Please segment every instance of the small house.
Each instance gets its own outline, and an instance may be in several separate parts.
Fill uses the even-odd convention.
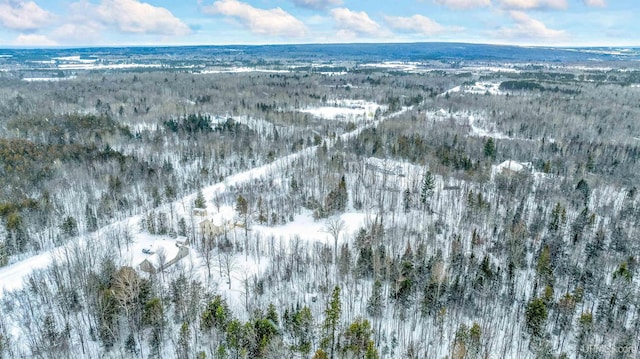
[[[511,160],[507,160],[496,166],[497,171],[500,173],[509,175],[510,174],[528,172],[532,171],[532,164],[528,162],[519,162]]]
[[[205,237],[214,237],[221,234],[225,232],[225,227],[226,226],[222,225],[219,226],[215,224],[209,219],[205,219],[199,223],[199,227],[201,235]]]

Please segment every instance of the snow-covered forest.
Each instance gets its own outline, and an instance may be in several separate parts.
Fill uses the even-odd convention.
[[[575,66],[513,65],[430,71],[406,71],[386,66],[347,66],[323,72],[312,66],[284,70],[274,65],[225,71],[159,68],[81,71],[53,81],[49,78],[22,79],[7,70],[0,77],[0,358],[636,358],[640,353],[640,194],[637,189],[640,159],[640,70]]]

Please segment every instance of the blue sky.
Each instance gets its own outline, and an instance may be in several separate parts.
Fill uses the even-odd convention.
[[[366,42],[412,42],[433,41],[555,46],[640,46],[640,23],[633,14],[640,14],[640,1],[634,0],[364,0],[357,1],[341,0],[146,0],[0,0],[0,46],[8,47],[154,45],[198,45]]]

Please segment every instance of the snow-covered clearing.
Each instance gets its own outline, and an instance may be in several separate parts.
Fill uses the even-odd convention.
[[[31,78],[23,78],[22,81],[29,82],[55,82],[71,80],[76,78],[76,76],[70,76],[66,77],[41,77],[35,78],[37,77]]]
[[[448,90],[439,96],[443,96],[452,93],[463,93],[478,94],[482,95],[486,94],[495,95],[503,95],[507,94],[499,89],[501,82],[483,81],[478,81],[473,84],[467,85],[463,85],[457,86]]]
[[[435,111],[427,112],[426,117],[427,121],[439,122],[448,121],[452,121],[458,125],[464,126],[469,125],[469,131],[468,136],[485,138],[486,137],[491,137],[495,139],[529,141],[535,141],[535,140],[522,137],[510,136],[498,130],[497,125],[489,120],[486,114],[482,113],[458,112],[451,113],[443,109]],[[547,141],[553,141],[553,139],[547,139]]]
[[[94,58],[81,58],[81,56],[77,55],[73,56],[55,57],[51,59],[63,62],[84,63],[94,63],[98,61],[98,59]]]
[[[336,120],[352,122],[357,122],[368,121],[374,119],[377,110],[384,111],[386,110],[386,106],[382,106],[376,103],[362,100],[337,100],[329,103],[329,106],[309,108],[300,110],[299,112],[308,113],[318,118],[328,120]]]
[[[198,71],[194,71],[195,74],[213,74],[236,73],[248,73],[252,72],[269,73],[290,73],[292,70],[270,69],[259,68],[249,67],[231,67],[229,68],[216,68]]]
[[[493,167],[493,171],[498,172],[510,171],[513,172],[521,172],[527,170],[532,170],[532,164],[529,162],[520,162],[511,160],[507,160]]]
[[[368,63],[360,65],[360,67],[369,68],[376,68],[389,70],[393,70],[407,72],[418,72],[422,69],[426,69],[427,68],[422,68],[420,63],[412,62],[388,61],[384,62],[378,63]]]
[[[106,64],[94,63],[65,63],[63,64],[58,64],[56,68],[63,70],[111,70],[124,69],[147,68],[160,68],[164,65],[156,64],[125,63]]]
[[[495,124],[491,123],[484,116],[469,115],[468,118],[469,126],[471,127],[470,136],[481,137],[492,137],[498,139],[513,139],[526,140],[521,138],[512,137],[505,134],[499,131],[495,128]]]
[[[155,235],[151,235],[144,232],[140,231],[132,235],[132,244],[128,246],[128,249],[123,253],[122,258],[125,263],[135,268],[145,259],[157,267],[164,262],[168,261],[176,257],[179,251],[178,242],[184,242],[186,238],[179,238],[173,239],[167,236]],[[142,251],[147,249],[148,253]]]
[[[464,70],[475,72],[480,72],[495,73],[499,72],[508,73],[519,73],[522,71],[514,67],[519,66],[516,64],[502,64],[502,66],[475,66],[463,67]]]
[[[327,231],[325,222],[313,219],[311,211],[306,210],[294,217],[294,221],[280,226],[271,226],[253,225],[252,230],[260,234],[263,238],[273,237],[286,243],[296,238],[306,241],[315,241],[330,244],[333,240],[331,234]],[[348,237],[355,233],[364,224],[371,220],[367,214],[351,212],[342,214],[338,217],[345,222],[345,226],[339,237],[341,238]]]

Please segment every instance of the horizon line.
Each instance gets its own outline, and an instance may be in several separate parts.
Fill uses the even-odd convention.
[[[8,45],[0,45],[0,50],[63,50],[86,49],[115,48],[176,48],[199,47],[231,47],[235,46],[240,47],[285,46],[307,46],[372,45],[398,45],[421,44],[479,45],[505,47],[533,48],[546,49],[615,48],[630,48],[628,49],[640,48],[640,45],[554,45],[497,43],[481,42],[449,41],[423,41],[373,42],[361,41],[359,42],[333,42],[283,43],[229,44],[122,44],[100,45],[80,45],[32,46]]]

